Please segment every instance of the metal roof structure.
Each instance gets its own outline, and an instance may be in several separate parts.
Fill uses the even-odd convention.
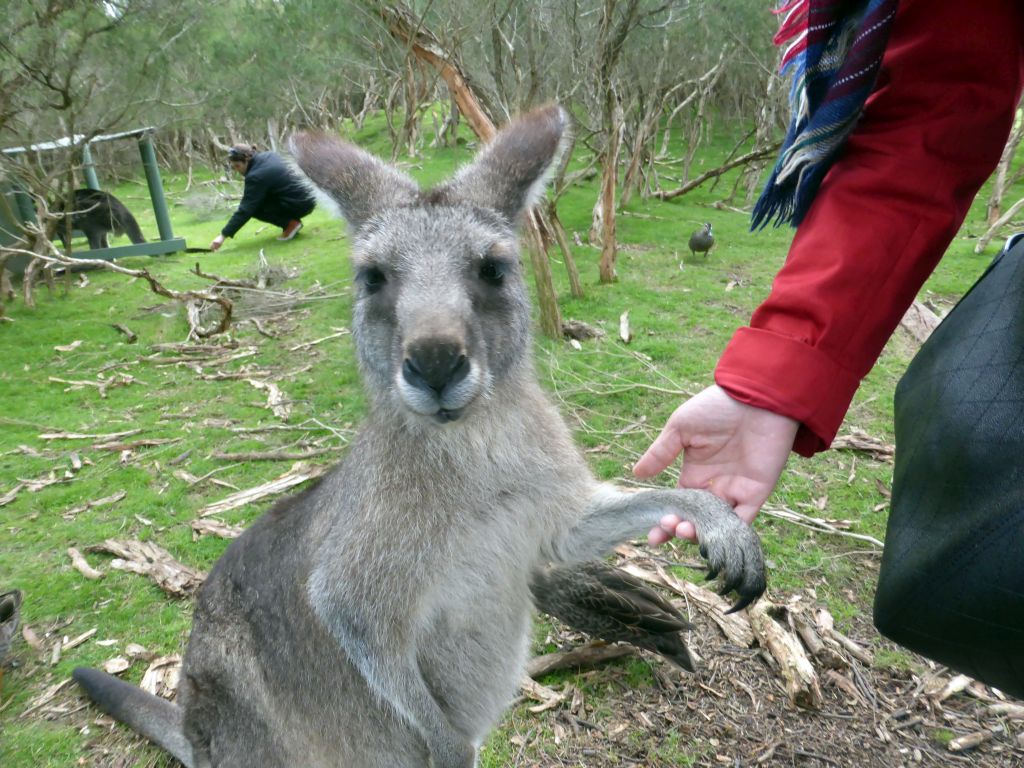
[[[86,185],[91,189],[101,190],[90,150],[91,145],[108,141],[137,138],[141,158],[160,238],[143,243],[88,250],[88,258],[108,260],[135,255],[160,255],[183,251],[187,247],[184,239],[174,237],[153,144],[154,127],[143,127],[116,133],[99,135],[89,138],[81,134],[33,144],[26,147],[11,147],[0,150],[17,163],[19,156],[81,146],[82,169]],[[18,241],[22,222],[35,221],[35,210],[32,198],[10,180],[0,179],[0,244]],[[27,260],[15,258],[7,261],[7,268],[16,271],[23,269]]]

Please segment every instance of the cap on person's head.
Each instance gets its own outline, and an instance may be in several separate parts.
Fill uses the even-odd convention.
[[[240,144],[230,147],[228,154],[229,161],[234,162],[246,162],[250,160],[255,153],[255,148],[251,145]]]

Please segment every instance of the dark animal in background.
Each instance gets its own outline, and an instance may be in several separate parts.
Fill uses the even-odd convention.
[[[535,606],[539,610],[560,620],[570,628],[606,642],[624,642],[661,655],[678,666],[691,672],[695,670],[695,664],[680,634],[693,627],[674,606],[635,577],[602,561],[594,561],[571,567],[546,566],[535,571],[530,584]]]
[[[90,249],[109,248],[107,236],[110,232],[120,235],[127,235],[135,245],[146,242],[137,221],[125,205],[113,195],[104,191],[85,188],[74,190],[74,208],[71,214],[72,229],[83,231],[88,240]],[[66,229],[64,220],[59,220],[56,234],[67,249]],[[63,202],[54,207],[54,211],[61,214],[66,211]]]
[[[693,232],[690,237],[688,244],[692,257],[698,252],[707,254],[715,244],[715,239],[712,232],[712,225],[709,223],[705,223],[702,228]]]
[[[21,591],[14,590],[0,595],[0,686],[2,686],[5,660],[18,630],[22,595]]]

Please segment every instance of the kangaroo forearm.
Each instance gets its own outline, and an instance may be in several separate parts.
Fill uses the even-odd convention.
[[[731,508],[723,501],[708,492],[689,489],[648,490],[639,492],[628,492],[601,485],[591,499],[579,523],[567,532],[556,548],[556,557],[563,562],[580,562],[602,557],[623,541],[643,535],[658,523],[664,515],[672,513],[693,523],[697,529],[699,540],[702,529],[706,531],[719,528],[724,515],[735,516]]]
[[[709,579],[722,574],[722,595],[735,589],[741,597],[732,610],[738,610],[756,599],[765,589],[764,562],[760,542],[752,528],[739,519],[728,504],[706,491],[683,489],[650,490],[637,493],[629,493],[603,485],[594,494],[582,517],[553,547],[555,560],[572,563],[601,557],[622,541],[641,535],[658,523],[663,514],[673,513],[694,524],[702,554],[709,562]]]

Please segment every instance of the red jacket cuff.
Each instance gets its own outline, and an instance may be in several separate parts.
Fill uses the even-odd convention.
[[[792,449],[803,456],[808,456],[827,449],[836,435],[861,380],[860,376],[844,368],[819,350],[796,339],[765,330],[745,327],[737,331],[718,362],[714,376],[716,383],[731,396],[741,402],[796,419],[802,423]]]

